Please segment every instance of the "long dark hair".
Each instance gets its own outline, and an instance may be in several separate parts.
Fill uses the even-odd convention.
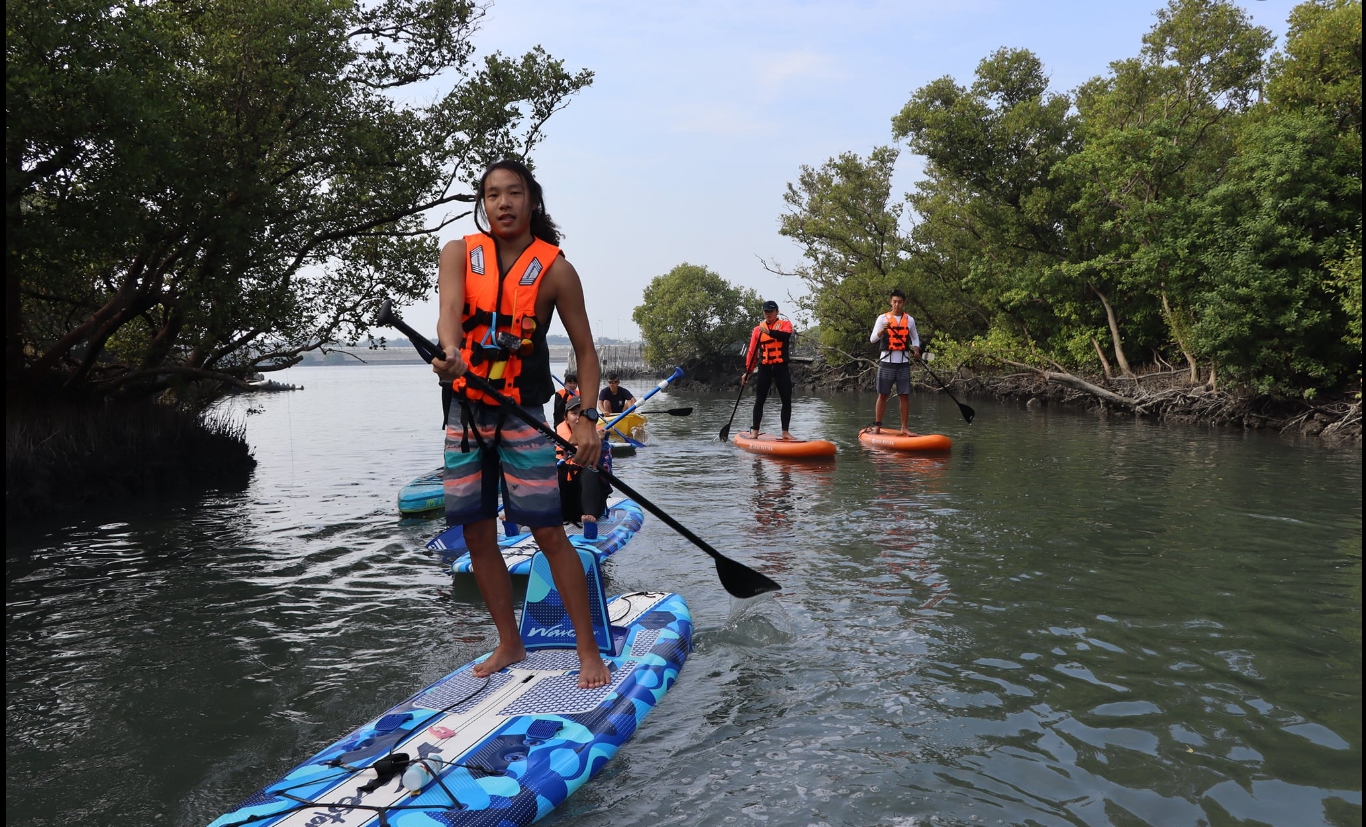
[[[475,195],[475,225],[481,232],[491,235],[491,230],[481,223],[481,215],[487,224],[487,216],[484,210],[483,202],[486,180],[493,171],[501,169],[509,171],[521,178],[527,187],[532,205],[530,231],[533,236],[554,246],[560,246],[560,230],[546,210],[542,187],[535,179],[529,169],[522,162],[512,159],[505,159],[491,164],[480,178]]]

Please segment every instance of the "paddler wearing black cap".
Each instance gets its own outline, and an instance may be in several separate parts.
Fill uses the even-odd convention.
[[[583,527],[583,540],[597,540],[597,520],[606,510],[606,498],[611,492],[610,484],[599,477],[596,469],[581,468],[560,446],[556,448],[559,461],[559,483],[562,517],[565,522],[580,523]],[[583,402],[582,396],[576,394],[568,397],[565,404],[565,420],[556,427],[557,433],[566,440],[571,440],[580,418]],[[601,452],[598,468],[610,473],[612,469],[610,449]]]
[[[753,329],[746,355],[746,369],[742,379],[743,385],[752,373],[756,374],[755,401],[750,438],[758,439],[763,412],[770,387],[776,384],[781,401],[780,417],[783,439],[796,439],[790,432],[792,385],[789,367],[791,341],[794,331],[789,320],[779,318],[779,306],[775,301],[769,300],[763,303],[764,320]]]

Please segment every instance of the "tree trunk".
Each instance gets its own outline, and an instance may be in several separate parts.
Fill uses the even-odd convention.
[[[1121,407],[1135,411],[1138,407],[1137,401],[1120,395],[1095,385],[1062,370],[1054,371],[1047,370],[1023,363],[1002,359],[1003,362],[1032,372],[1049,382],[1066,386],[1092,395]]]
[[[1107,379],[1113,378],[1113,371],[1111,365],[1104,355],[1102,350],[1095,336],[1091,336],[1091,341],[1104,370],[1104,373]]]
[[[1133,374],[1124,352],[1116,316],[1112,307],[1103,293],[1096,288],[1094,284],[1089,284],[1091,288],[1102,304],[1106,313],[1108,326],[1111,333],[1116,360],[1123,375],[1132,376]]]
[[[1185,344],[1185,338],[1180,331],[1184,324],[1179,323],[1169,304],[1165,290],[1161,292],[1161,297],[1165,315],[1170,329],[1177,344],[1187,362],[1190,369],[1189,384],[1193,386],[1199,383],[1199,373],[1196,360]]]

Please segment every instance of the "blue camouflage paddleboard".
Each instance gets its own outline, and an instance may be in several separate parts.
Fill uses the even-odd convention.
[[[574,547],[595,551],[599,564],[631,541],[644,523],[644,511],[635,501],[624,497],[609,498],[607,516],[598,521],[598,537],[594,540],[584,540],[581,529],[571,525],[565,526]],[[501,538],[498,545],[511,574],[524,576],[530,572],[530,559],[539,549],[530,531]],[[464,545],[463,535],[458,528],[452,528],[428,543],[427,548],[442,555],[446,559],[454,558],[451,568],[453,574],[472,573],[470,557]]]
[[[579,551],[588,574],[595,635],[611,672],[611,684],[599,689],[579,690],[573,636],[543,555],[535,556],[521,625],[528,658],[486,678],[475,678],[470,670],[482,657],[434,683],[310,758],[212,823],[211,827],[309,827],[319,825],[417,827],[531,824],[547,814],[605,766],[674,683],[691,647],[692,623],[687,605],[678,594],[635,592],[605,602],[593,554]]]
[[[400,513],[407,515],[421,514],[444,509],[443,468],[439,467],[433,471],[412,480],[401,489],[398,496],[398,504]]]

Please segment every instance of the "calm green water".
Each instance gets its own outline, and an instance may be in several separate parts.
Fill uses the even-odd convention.
[[[818,465],[751,456],[716,441],[735,397],[671,397],[658,408],[695,405],[692,417],[652,419],[652,447],[618,463],[619,474],[725,553],[780,580],[783,593],[741,603],[720,590],[710,560],[651,517],[639,538],[606,566],[610,590],[673,589],[689,599],[697,626],[696,647],[675,688],[606,770],[547,820],[568,825],[1270,825],[1361,824],[1361,638],[1362,456],[1274,435],[1149,424],[971,400],[979,416],[969,429],[946,398],[916,394],[911,427],[955,438],[950,457],[922,458],[863,451],[854,435],[871,417],[872,396],[798,399],[793,431],[837,441],[838,459]],[[492,630],[472,583],[451,580],[421,548],[441,524],[397,517],[397,488],[440,461],[439,400],[425,367],[295,368],[287,378],[306,390],[239,400],[260,465],[248,492],[7,528],[7,824],[202,825],[319,748],[490,647]]]

